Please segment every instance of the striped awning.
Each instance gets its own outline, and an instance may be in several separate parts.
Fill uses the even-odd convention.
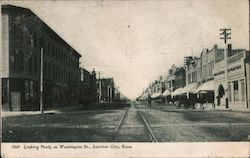
[[[150,97],[155,98],[162,96],[162,94],[158,92],[159,93],[155,93]]]
[[[196,83],[192,83],[187,85],[183,88],[183,93],[195,93],[198,87],[198,83],[194,82]]]
[[[183,88],[181,87],[177,89],[172,93],[172,97],[173,96],[181,95],[183,92]]]
[[[211,81],[208,81],[202,84],[197,88],[195,92],[197,93],[209,91],[214,91],[214,80],[209,80]]]
[[[168,96],[172,94],[170,92],[167,88],[162,95],[164,96]]]

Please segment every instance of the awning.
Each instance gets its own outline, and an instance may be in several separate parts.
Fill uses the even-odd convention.
[[[168,96],[172,94],[170,92],[167,88],[162,95],[164,96]]]
[[[211,81],[208,81],[199,86],[195,92],[198,93],[208,91],[214,91],[214,80],[209,80]]]
[[[145,93],[139,98],[143,100],[147,99],[148,95],[149,94]]]
[[[155,98],[159,97],[163,94],[159,93],[155,93],[150,97]]]
[[[183,89],[183,93],[195,93],[198,87],[198,83],[193,83],[186,85]]]
[[[183,93],[183,88],[182,87],[177,89],[172,93],[172,97],[173,96],[179,95]]]

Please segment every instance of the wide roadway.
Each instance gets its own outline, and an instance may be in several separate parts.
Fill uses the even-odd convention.
[[[150,142],[151,140],[150,133],[141,116],[142,115],[158,142],[203,142],[226,141],[247,141],[250,134],[250,112],[203,110],[183,109],[177,109],[174,105],[160,104],[160,105],[152,103],[152,108],[148,107],[146,102],[131,102],[131,106],[117,109],[89,110],[67,111],[57,112],[52,114],[11,116],[2,118],[3,132],[3,141],[6,142],[112,142]],[[127,111],[122,121],[121,120],[125,112]],[[121,126],[117,128],[119,124]]]

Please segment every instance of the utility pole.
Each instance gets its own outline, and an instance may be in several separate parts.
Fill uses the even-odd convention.
[[[99,84],[99,104],[101,102],[102,90],[101,84],[100,71],[98,72]]]
[[[228,95],[228,70],[227,72],[228,68],[227,59],[228,55],[227,48],[227,40],[231,39],[231,28],[223,28],[225,29],[220,29],[221,33],[220,32],[221,37],[219,38],[224,40],[224,53],[225,73],[226,86],[225,95],[226,99],[225,97],[225,104],[226,108],[229,108]]]
[[[172,100],[173,98],[172,94],[173,92],[173,85],[172,80],[173,82],[172,78],[172,74],[170,80],[170,85],[171,89],[170,87],[170,94]]]
[[[42,115],[44,113],[43,104],[43,48],[41,48],[41,62],[40,66],[41,64],[40,71],[40,109]]]
[[[193,56],[189,57],[191,56],[187,56],[183,58],[186,58],[184,59],[185,67],[184,65],[185,71],[186,85],[184,86],[188,87],[189,83],[189,81],[188,76],[189,76],[188,72],[188,68],[191,61],[192,59],[193,61]],[[189,99],[189,91],[187,91],[187,99]],[[191,84],[193,82],[191,81],[190,81]]]

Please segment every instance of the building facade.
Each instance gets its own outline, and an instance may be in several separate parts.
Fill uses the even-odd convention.
[[[245,69],[246,73],[245,72],[246,76],[246,81],[245,79],[246,83],[245,83],[246,85],[246,92],[247,100],[246,104],[248,105],[246,105],[249,110],[250,106],[250,52],[248,52],[250,51],[246,52],[245,67],[246,71]]]
[[[108,102],[113,102],[115,98],[115,86],[113,78],[100,78],[102,79],[97,79],[96,82],[97,91],[98,99],[99,103]]]
[[[231,109],[242,109],[249,108],[248,103],[248,98],[249,86],[247,86],[247,69],[248,63],[245,61],[248,61],[249,56],[249,52],[248,52],[243,49],[232,49],[232,47],[230,43],[227,48],[227,61],[225,62],[224,54],[224,50],[218,51],[215,54],[215,66],[213,72],[215,83],[215,93],[216,105],[218,106],[222,106],[222,107],[226,105],[226,92],[228,97],[229,107]],[[227,71],[227,77],[225,72],[225,71]]]
[[[88,105],[95,103],[97,100],[97,95],[96,90],[97,92],[96,85],[96,74],[94,70],[93,69],[92,73],[89,72],[83,68],[80,68],[80,75],[79,92],[79,97],[78,104],[83,107],[88,107]]]
[[[1,16],[2,24],[2,41],[1,68],[2,96],[3,110],[35,110],[39,109],[40,83],[41,71],[43,75],[43,97],[44,107],[47,108],[54,106],[69,105],[77,104],[77,92],[79,80],[79,58],[82,56],[77,52],[59,36],[37,16],[29,9],[8,5],[2,5],[2,12]],[[41,61],[44,64],[41,70]],[[40,60],[43,53],[43,61]]]
[[[172,98],[168,100],[180,101],[184,104],[188,104],[194,106],[197,102],[203,109],[203,103],[207,107],[211,105],[213,108],[222,109],[226,108],[235,109],[249,109],[250,99],[250,88],[249,84],[250,80],[250,52],[243,49],[232,49],[232,45],[228,43],[227,48],[227,52],[226,61],[225,58],[224,49],[219,49],[215,44],[212,49],[203,49],[199,57],[189,56],[185,57],[184,63],[185,69],[182,67],[179,68],[174,65],[170,68],[165,80],[165,89],[168,90],[164,92],[163,95],[165,98],[171,94]],[[151,84],[144,93],[151,93],[155,91],[155,88],[150,88],[155,84]],[[229,107],[226,106],[226,95],[229,103]],[[141,96],[145,96],[143,93]]]

